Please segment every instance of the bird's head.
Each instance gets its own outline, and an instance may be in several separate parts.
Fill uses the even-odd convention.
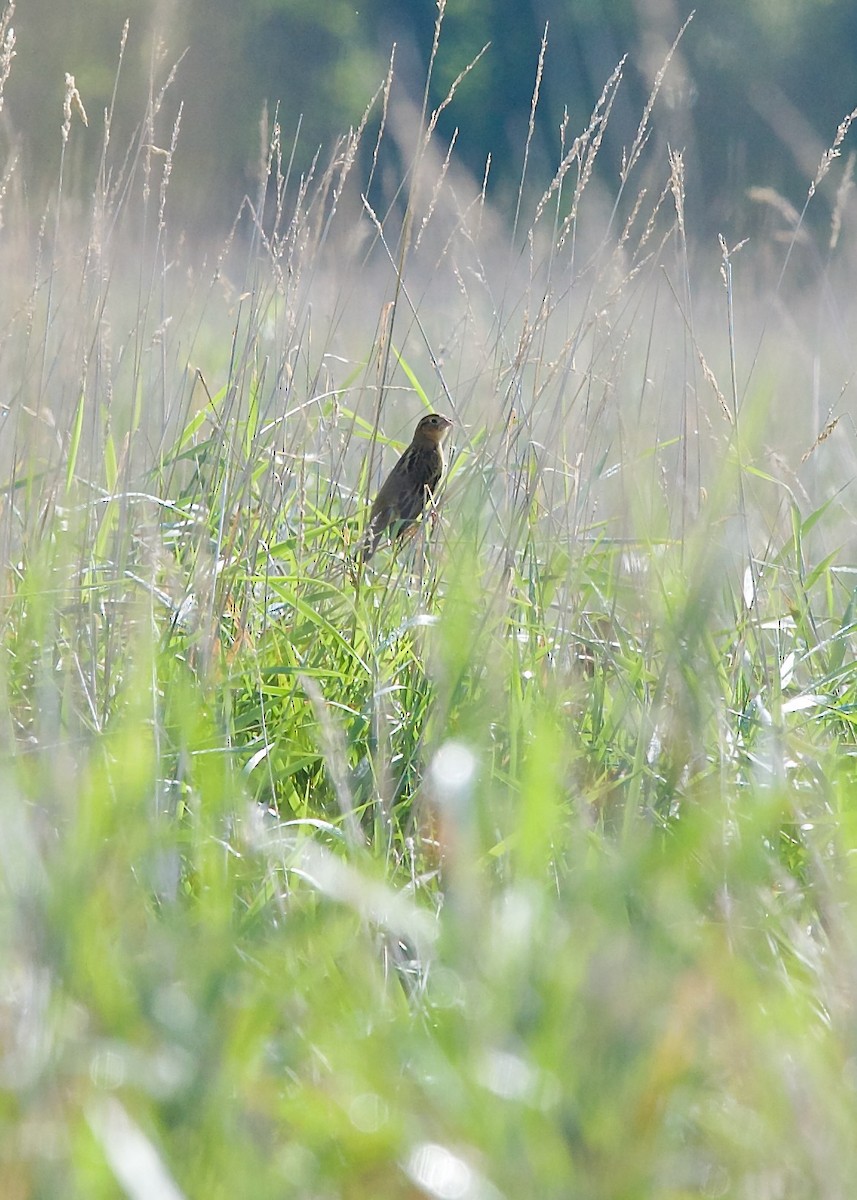
[[[432,413],[423,417],[418,423],[415,430],[413,441],[417,443],[436,445],[442,443],[453,423],[451,419],[441,414]]]

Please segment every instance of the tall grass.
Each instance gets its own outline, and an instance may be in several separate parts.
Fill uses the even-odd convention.
[[[62,179],[41,215],[27,209],[11,157],[0,248],[2,776],[2,1172],[5,1196],[837,1197],[849,1194],[855,1167],[855,700],[850,428],[843,421],[852,366],[841,332],[854,314],[836,276],[853,266],[853,216],[840,187],[834,254],[795,213],[787,244],[697,249],[685,222],[683,160],[658,146],[657,86],[621,168],[593,170],[623,68],[610,79],[585,131],[564,137],[557,176],[536,189],[523,177],[514,237],[436,137],[436,115],[400,107],[392,72],[362,123],[305,177],[293,175],[276,122],[265,137],[259,188],[217,250],[172,233],[168,177],[181,142],[166,64],[133,144],[118,146],[107,114],[102,165],[84,213]],[[352,558],[367,500],[421,413],[437,406],[457,421],[440,519],[361,569]],[[65,135],[73,144],[79,112],[70,80]],[[407,164],[391,187],[389,162]]]

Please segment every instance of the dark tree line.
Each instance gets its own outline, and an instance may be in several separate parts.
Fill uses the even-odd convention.
[[[189,219],[225,221],[254,183],[259,157],[259,113],[278,107],[286,142],[299,130],[296,163],[304,168],[315,152],[358,121],[396,45],[396,84],[420,102],[426,76],[438,8],[427,0],[243,0],[187,0],[183,5],[141,0],[124,7],[112,0],[31,0],[16,13],[17,57],[7,88],[4,137],[16,140],[33,179],[51,182],[58,157],[64,73],[73,72],[90,116],[90,129],[76,139],[80,180],[98,157],[102,110],[111,103],[122,26],[131,19],[118,93],[115,137],[129,137],[143,109],[150,74],[163,81],[170,65],[184,53],[162,115],[167,128],[183,102],[180,150],[174,177],[175,198]],[[857,9],[852,0],[721,0],[700,4],[665,79],[654,122],[654,139],[686,150],[689,198],[701,222],[741,224],[749,185],[774,186],[799,206],[815,167],[842,117],[857,105]],[[458,129],[457,157],[481,180],[487,154],[492,154],[491,188],[496,202],[509,204],[517,186],[541,41],[547,26],[547,50],[531,155],[531,178],[543,187],[560,159],[560,128],[566,111],[571,135],[583,128],[606,79],[624,54],[627,64],[601,156],[601,171],[616,173],[624,146],[630,145],[657,70],[693,4],[687,0],[448,0],[429,102],[437,106],[460,71],[490,42],[440,121],[440,137]]]

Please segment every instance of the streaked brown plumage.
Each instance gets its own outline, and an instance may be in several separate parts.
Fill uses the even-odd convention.
[[[411,442],[382,485],[372,506],[366,532],[363,539],[363,558],[365,562],[373,555],[386,531],[390,529],[392,538],[398,537],[416,521],[437,488],[443,474],[445,463],[442,444],[453,423],[450,419],[436,412],[422,418],[417,425]]]

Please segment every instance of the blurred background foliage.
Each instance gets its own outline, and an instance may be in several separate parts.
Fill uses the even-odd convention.
[[[243,0],[85,0],[27,0],[14,15],[18,60],[8,85],[3,136],[19,146],[28,179],[56,180],[65,72],[73,73],[90,118],[89,131],[75,141],[77,178],[88,180],[100,153],[101,113],[111,102],[124,22],[131,22],[116,104],[115,136],[131,136],[153,77],[158,88],[182,55],[163,113],[169,130],[182,104],[178,155],[171,190],[172,220],[207,229],[231,220],[244,194],[254,194],[260,155],[260,115],[278,109],[286,147],[297,137],[295,166],[306,169],[320,145],[325,159],[335,136],[358,123],[396,48],[393,102],[421,103],[438,7],[427,0],[402,5],[401,0]],[[857,101],[857,8],[851,0],[698,0],[696,15],[678,49],[659,100],[658,138],[686,151],[689,215],[702,228],[742,237],[752,219],[751,186],[774,187],[799,208],[813,174],[840,121]],[[519,181],[541,38],[548,25],[547,51],[528,175],[542,186],[562,157],[561,124],[568,111],[568,141],[583,128],[605,82],[621,57],[628,54],[625,75],[599,159],[600,172],[618,172],[622,149],[631,143],[654,78],[693,3],[680,0],[449,0],[428,103],[435,108],[457,75],[488,42],[489,48],[442,115],[438,131],[446,141],[459,129],[456,158],[480,183],[490,153],[489,198],[511,212]]]

